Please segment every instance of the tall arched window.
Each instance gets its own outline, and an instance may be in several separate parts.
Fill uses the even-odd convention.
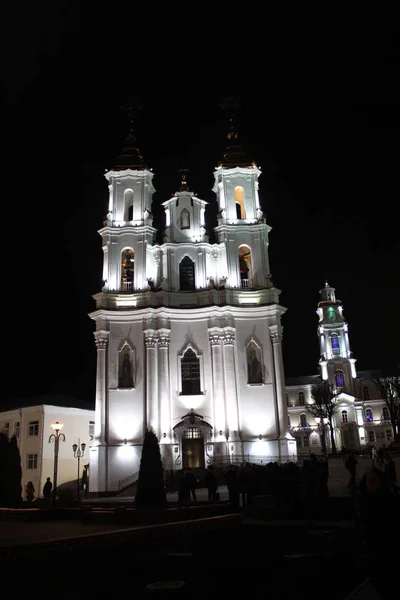
[[[382,417],[384,421],[390,421],[390,415],[389,410],[387,406],[384,406],[382,410]]]
[[[336,333],[332,333],[330,339],[331,343],[332,353],[334,355],[340,355],[340,347],[339,338],[337,334]]]
[[[124,192],[124,219],[125,221],[129,221],[133,220],[133,201],[134,193],[132,189],[126,189]]]
[[[335,379],[337,388],[345,388],[344,373],[342,370],[338,370],[336,371],[335,372]]]
[[[181,262],[179,267],[180,287],[180,291],[190,291],[195,289],[195,266],[193,261],[186,255]]]
[[[201,393],[200,380],[200,360],[192,349],[188,347],[181,361],[181,370],[182,392],[183,395],[193,395]]]
[[[300,427],[306,428],[308,426],[307,422],[307,418],[305,413],[302,413],[300,416]]]
[[[126,344],[122,350],[119,355],[119,369],[118,388],[133,388],[133,354],[130,346]]]
[[[371,409],[369,408],[368,407],[365,411],[365,418],[366,422],[372,422],[373,420],[373,414]]]
[[[342,416],[342,423],[347,423],[348,421],[348,415],[347,410],[342,410],[341,414]]]
[[[127,249],[122,252],[121,259],[121,291],[132,291],[134,288],[134,251],[131,249]]]
[[[186,208],[181,211],[180,216],[180,228],[183,229],[190,229],[190,215],[189,211]]]
[[[251,252],[250,248],[246,245],[239,246],[239,266],[240,280],[240,284],[242,288],[249,288],[253,286],[252,279],[252,261]]]
[[[305,404],[305,396],[303,391],[300,391],[298,394],[299,405],[302,406],[306,405]]]
[[[289,414],[288,416],[288,427],[290,430],[291,426],[291,422]]]
[[[363,389],[363,397],[365,401],[369,400],[370,398],[369,390],[367,386],[364,386]]]
[[[235,188],[234,193],[236,209],[236,215],[238,219],[246,219],[246,215],[244,197],[244,191],[242,187],[239,186]]]

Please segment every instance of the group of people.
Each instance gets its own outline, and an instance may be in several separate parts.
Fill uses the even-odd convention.
[[[32,482],[33,481],[29,481],[25,487],[25,497],[27,502],[33,502],[35,495],[35,488]],[[50,499],[53,485],[51,481],[50,477],[47,477],[46,481],[43,487],[43,499]]]

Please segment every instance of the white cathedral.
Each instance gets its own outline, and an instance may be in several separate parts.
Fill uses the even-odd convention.
[[[262,171],[245,157],[231,130],[230,145],[214,172],[214,186],[218,207],[215,243],[210,243],[205,224],[206,202],[190,191],[184,174],[180,191],[163,202],[167,224],[162,233],[162,243],[158,243],[152,216],[153,172],[145,166],[132,133],[115,166],[105,174],[109,190],[108,212],[100,232],[104,256],[102,291],[95,296],[96,310],[89,315],[96,322],[97,370],[96,379],[95,438],[90,451],[90,489],[92,493],[113,493],[139,469],[144,434],[149,428],[158,436],[164,469],[178,469],[249,460],[297,460],[297,454],[321,445],[317,422],[303,408],[312,400],[310,381],[294,381],[286,387],[281,344],[282,336],[281,318],[286,309],[279,304],[280,289],[275,288],[270,276],[268,249],[270,230],[260,205],[257,183]],[[357,409],[355,382],[356,372],[341,304],[335,297],[335,290],[326,284],[319,306],[320,367],[323,378],[335,382],[343,406],[338,413],[347,425],[334,435],[360,438],[358,426],[365,418],[362,401]]]

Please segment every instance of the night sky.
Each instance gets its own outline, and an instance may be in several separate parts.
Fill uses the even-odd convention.
[[[256,32],[238,48],[227,33],[218,43],[209,39],[219,31],[210,22],[200,38],[174,22],[158,39],[150,26],[146,33],[135,21],[134,33],[114,28],[113,22],[87,26],[78,11],[57,3],[38,16],[37,10],[20,22],[19,42],[10,48],[4,79],[5,104],[4,137],[10,166],[3,170],[3,250],[6,255],[3,318],[5,337],[2,398],[19,398],[56,390],[93,403],[96,362],[94,323],[87,315],[95,307],[91,296],[101,289],[102,263],[101,239],[97,232],[107,211],[108,191],[104,175],[123,145],[128,125],[120,106],[132,95],[144,105],[136,126],[138,143],[148,167],[154,170],[156,220],[163,222],[157,206],[179,189],[179,167],[189,168],[189,187],[201,198],[210,202],[208,214],[211,223],[215,213],[213,171],[226,145],[227,120],[219,104],[225,96],[234,96],[242,103],[238,121],[241,142],[248,155],[261,166],[260,197],[271,230],[270,253],[272,279],[282,291],[281,302],[288,310],[284,318],[284,357],[287,376],[316,374],[318,357],[316,304],[326,277],[335,289],[349,324],[350,344],[360,370],[380,368],[399,360],[400,310],[399,179],[399,103],[395,91],[400,65],[399,38],[389,24],[375,29],[328,29],[276,27],[269,22],[261,38]]]

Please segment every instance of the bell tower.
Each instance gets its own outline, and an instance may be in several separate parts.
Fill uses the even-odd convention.
[[[335,289],[326,282],[324,288],[320,289],[321,300],[318,304],[317,312],[319,319],[318,333],[320,348],[320,358],[319,362],[322,378],[329,381],[339,392],[343,392],[354,393],[354,385],[353,381],[357,376],[355,365],[356,361],[351,355],[348,331],[348,325],[344,318],[342,302],[336,298]]]

